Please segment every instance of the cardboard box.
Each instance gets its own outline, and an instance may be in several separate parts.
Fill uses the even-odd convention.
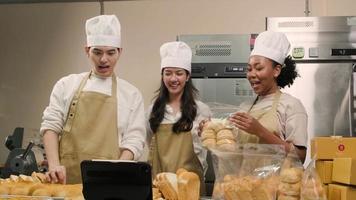
[[[311,157],[316,159],[319,160],[331,160],[335,158],[344,157],[355,158],[356,160],[356,137],[350,137],[332,136],[330,137],[316,137],[311,140]]]
[[[356,198],[356,188],[351,187],[349,186],[334,184],[329,184],[328,187],[328,200],[355,200]]]
[[[356,159],[348,158],[335,158],[334,160],[332,176],[332,181],[339,182],[337,183],[342,183],[356,186]]]
[[[317,160],[315,164],[316,168],[317,171],[320,178],[322,182],[322,183],[327,184],[332,182],[333,163],[333,162],[331,159],[330,161],[324,160]]]
[[[329,196],[329,188],[327,184],[323,184],[323,188],[325,191],[325,192],[327,199],[329,199],[328,194]]]

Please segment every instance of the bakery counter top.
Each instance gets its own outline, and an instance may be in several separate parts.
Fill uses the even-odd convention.
[[[66,198],[62,197],[54,197],[38,196],[32,196],[16,195],[0,195],[0,200],[63,200]]]

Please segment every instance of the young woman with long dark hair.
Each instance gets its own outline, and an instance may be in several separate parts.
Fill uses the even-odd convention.
[[[191,63],[192,53],[190,47],[186,44],[182,42],[169,42],[162,45],[160,49],[161,61],[161,83],[160,87],[157,91],[157,95],[153,103],[149,108],[148,113],[148,135],[149,139],[153,138],[150,147],[150,156],[149,160],[152,165],[153,176],[161,172],[176,172],[177,169],[182,168],[197,173],[201,180],[201,191],[204,191],[204,170],[207,166],[205,161],[206,157],[206,151],[202,146],[198,133],[199,122],[211,117],[211,113],[209,107],[197,99],[198,91],[194,86],[191,79]]]

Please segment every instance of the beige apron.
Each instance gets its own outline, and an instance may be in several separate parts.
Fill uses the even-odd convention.
[[[161,124],[158,129],[153,138],[151,142],[149,163],[150,162],[152,166],[152,177],[154,178],[158,173],[163,172],[171,172],[176,173],[177,169],[183,168],[189,171],[194,172],[200,177],[201,187],[200,191],[202,196],[205,192],[204,175],[202,166],[197,156],[194,151],[192,135],[190,131],[186,132],[174,133],[172,129],[173,124]]]
[[[281,94],[281,93],[278,89],[274,96],[274,99],[272,104],[272,108],[266,111],[262,110],[257,110],[257,109],[252,111],[252,108],[256,103],[258,96],[252,106],[250,108],[248,112],[251,116],[258,120],[263,126],[271,132],[276,134],[279,132],[278,127],[277,107]],[[238,142],[242,144],[249,143],[261,143],[264,141],[260,141],[259,137],[253,134],[248,133],[242,130],[238,130]]]
[[[81,175],[80,164],[82,160],[99,159],[118,159],[120,153],[119,151],[117,125],[117,83],[115,74],[112,77],[112,91],[111,96],[96,92],[90,91],[82,91],[92,72],[89,72],[83,79],[71,102],[66,122],[63,129],[59,145],[59,149],[60,163],[66,167],[66,171],[67,183],[72,184],[77,183],[81,183]]]

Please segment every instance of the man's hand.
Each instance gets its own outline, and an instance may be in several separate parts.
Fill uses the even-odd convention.
[[[48,182],[55,183],[66,184],[66,170],[64,166],[58,165],[60,166],[57,166],[49,167],[49,171],[46,173],[46,177]]]

